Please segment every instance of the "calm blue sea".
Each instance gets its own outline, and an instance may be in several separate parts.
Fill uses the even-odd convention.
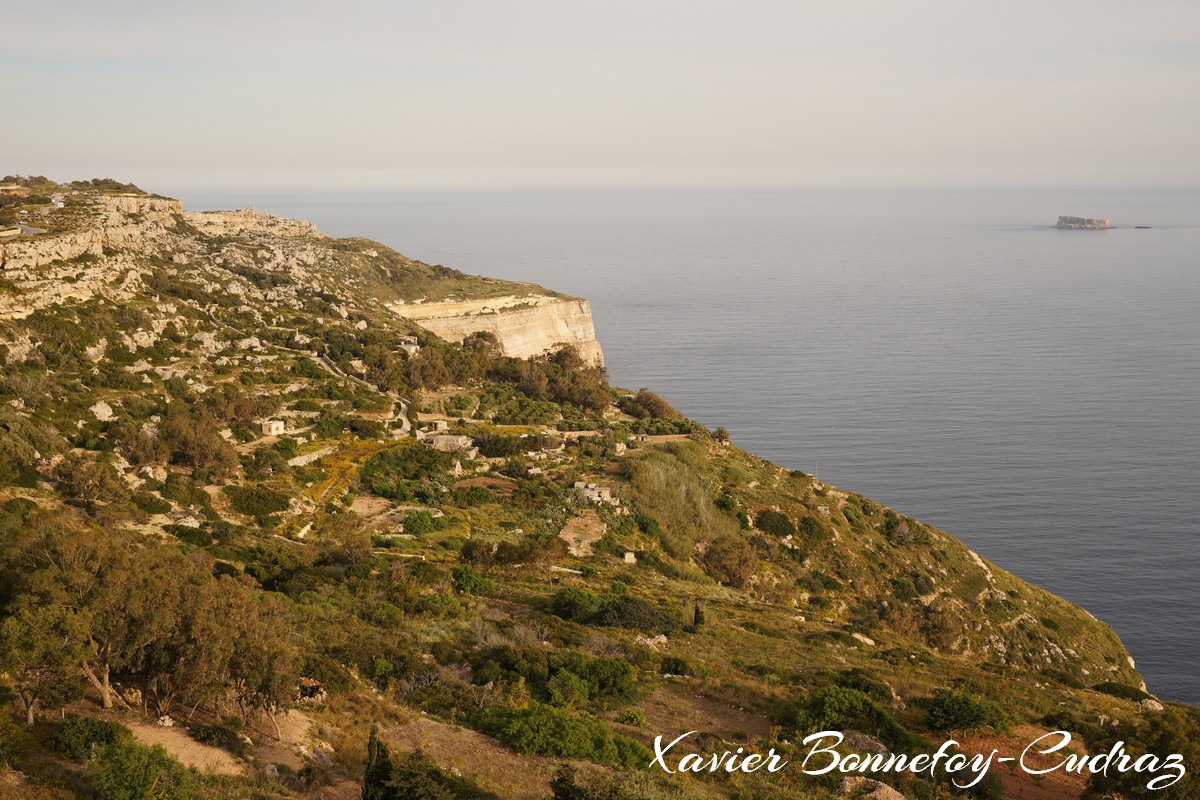
[[[326,233],[374,237],[417,259],[498,277],[536,282],[590,299],[613,382],[628,387],[652,386],[694,419],[729,428],[737,443],[775,461],[877,499],[958,536],[990,560],[1084,606],[1118,630],[1155,693],[1200,704],[1200,409],[1200,190],[1002,190],[983,191],[531,192],[183,195],[189,208],[255,207],[316,222]],[[1057,215],[1108,216],[1121,228],[1105,232],[1052,230]]]

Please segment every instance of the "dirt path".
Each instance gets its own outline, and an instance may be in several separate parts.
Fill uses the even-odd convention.
[[[122,720],[132,731],[135,739],[140,743],[147,746],[160,745],[183,764],[203,772],[211,772],[224,775],[240,775],[246,773],[246,765],[230,753],[222,749],[197,742],[181,727],[172,727],[168,728],[136,720]]]

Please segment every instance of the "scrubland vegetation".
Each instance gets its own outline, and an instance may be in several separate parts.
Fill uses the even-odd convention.
[[[647,769],[654,736],[700,731],[694,745],[713,750],[772,747],[793,757],[804,734],[828,728],[857,732],[870,745],[909,753],[930,750],[947,737],[1012,736],[1023,726],[1071,730],[1097,750],[1121,737],[1157,752],[1194,751],[1200,732],[1195,710],[1171,704],[1157,712],[1114,633],[1079,609],[988,564],[942,531],[731,446],[648,390],[623,392],[569,349],[526,360],[503,357],[493,336],[475,335],[455,345],[414,327],[375,303],[375,292],[515,291],[512,286],[410,261],[368,241],[203,235],[181,222],[170,245],[112,255],[135,265],[138,288],[120,302],[73,299],[0,321],[0,564],[0,760],[13,797],[161,798],[287,797],[442,798],[553,797],[557,800],[717,797],[817,800],[841,796],[837,781],[798,773],[667,777]],[[137,732],[168,716],[191,743],[226,755],[234,766],[219,775],[183,766],[176,751],[147,745]],[[478,448],[473,457],[416,440],[406,426],[434,435],[434,418]],[[909,798],[953,797],[947,783],[887,776]],[[1089,790],[1142,798],[1136,785],[1107,777]],[[460,753],[438,745],[468,733],[473,744]],[[264,420],[284,421],[284,434],[263,435]],[[90,182],[99,191],[135,191],[136,186]],[[972,792],[998,798],[998,777]],[[318,266],[297,278],[301,255]],[[589,535],[568,543],[571,525]]]

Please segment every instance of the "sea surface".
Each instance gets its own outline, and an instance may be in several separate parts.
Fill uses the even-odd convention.
[[[589,299],[613,383],[630,388],[652,387],[695,420],[728,427],[737,445],[875,499],[954,534],[991,561],[1082,605],[1115,628],[1133,654],[1153,693],[1200,704],[1200,376],[1200,190],[997,189],[993,190],[433,192],[181,194],[189,208],[255,207],[313,221],[327,234],[371,236],[417,259],[498,277],[535,282]],[[1111,217],[1117,230],[1057,231],[1051,227],[1059,215]]]

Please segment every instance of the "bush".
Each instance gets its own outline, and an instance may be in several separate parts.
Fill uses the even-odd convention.
[[[1094,691],[1100,692],[1112,696],[1137,702],[1152,697],[1149,694],[1135,687],[1120,683],[1111,681],[1099,683],[1092,687]]]
[[[924,721],[927,727],[935,731],[963,730],[986,724],[998,729],[1007,728],[1007,717],[1001,709],[993,703],[983,700],[977,700],[965,694],[943,689],[936,692],[934,696],[924,701],[926,712]]]
[[[551,598],[551,612],[557,616],[567,620],[581,621],[594,614],[599,606],[599,598],[593,593],[585,589],[573,587],[565,587],[555,592]]]
[[[762,531],[784,537],[797,534],[797,529],[788,517],[780,512],[768,509],[761,512],[755,517],[755,526]]]
[[[407,501],[427,494],[419,484],[437,480],[445,476],[454,463],[453,457],[413,440],[406,440],[397,446],[378,453],[369,458],[360,473],[361,483],[377,495],[401,501]]]
[[[403,525],[405,533],[417,536],[422,536],[440,529],[441,525],[439,519],[434,517],[429,511],[419,510],[408,515],[405,519]]]
[[[716,539],[710,543],[701,560],[705,572],[720,583],[737,588],[743,587],[753,575],[758,565],[757,558],[752,547],[741,536],[729,535]]]
[[[133,494],[132,499],[135,506],[149,514],[165,514],[170,512],[172,508],[171,504],[148,492],[141,491]]]
[[[523,753],[586,759],[629,769],[643,767],[651,761],[651,753],[640,744],[624,737],[615,736],[600,720],[536,702],[525,708],[512,709],[496,708],[483,709],[476,717],[476,723],[480,730],[502,741]]]
[[[644,418],[682,420],[684,416],[669,404],[665,399],[646,388],[642,388],[635,396],[621,398],[618,405],[623,412],[640,419]]]
[[[660,674],[668,675],[691,676],[695,674],[691,665],[686,659],[674,656],[665,656],[662,660],[660,667]]]
[[[99,750],[92,761],[94,786],[100,800],[144,800],[148,798],[161,798],[165,800],[186,800],[192,795],[193,783],[191,773],[159,745],[148,748],[130,741],[120,741],[106,746]]]
[[[267,525],[271,515],[287,509],[289,504],[289,496],[262,486],[226,486],[224,491],[234,509],[240,513],[254,518],[262,525]]]
[[[492,584],[472,567],[466,564],[455,566],[451,571],[451,576],[456,590],[463,594],[474,595],[484,594],[492,589]]]
[[[0,768],[11,765],[26,754],[33,743],[32,735],[23,727],[19,724],[6,712],[0,712]]]
[[[628,628],[653,633],[670,633],[680,628],[682,624],[677,618],[642,600],[627,596],[605,598],[594,614],[586,620],[590,624],[601,626]]]
[[[194,726],[190,731],[192,738],[201,743],[221,748],[234,754],[241,758],[245,758],[248,753],[248,745],[238,732],[225,725]]]
[[[781,720],[784,727],[798,734],[816,731],[854,729],[876,736],[895,752],[924,750],[924,743],[908,732],[886,711],[881,708],[861,691],[840,686],[829,686],[815,691],[806,699],[798,700],[784,709]]]
[[[647,724],[645,716],[642,712],[634,709],[625,709],[616,714],[614,721],[620,724],[630,725],[641,728],[645,728]]]
[[[117,723],[73,714],[67,716],[54,738],[54,746],[62,754],[75,761],[86,761],[91,755],[94,747],[101,747],[130,740],[132,735],[129,729]]]

